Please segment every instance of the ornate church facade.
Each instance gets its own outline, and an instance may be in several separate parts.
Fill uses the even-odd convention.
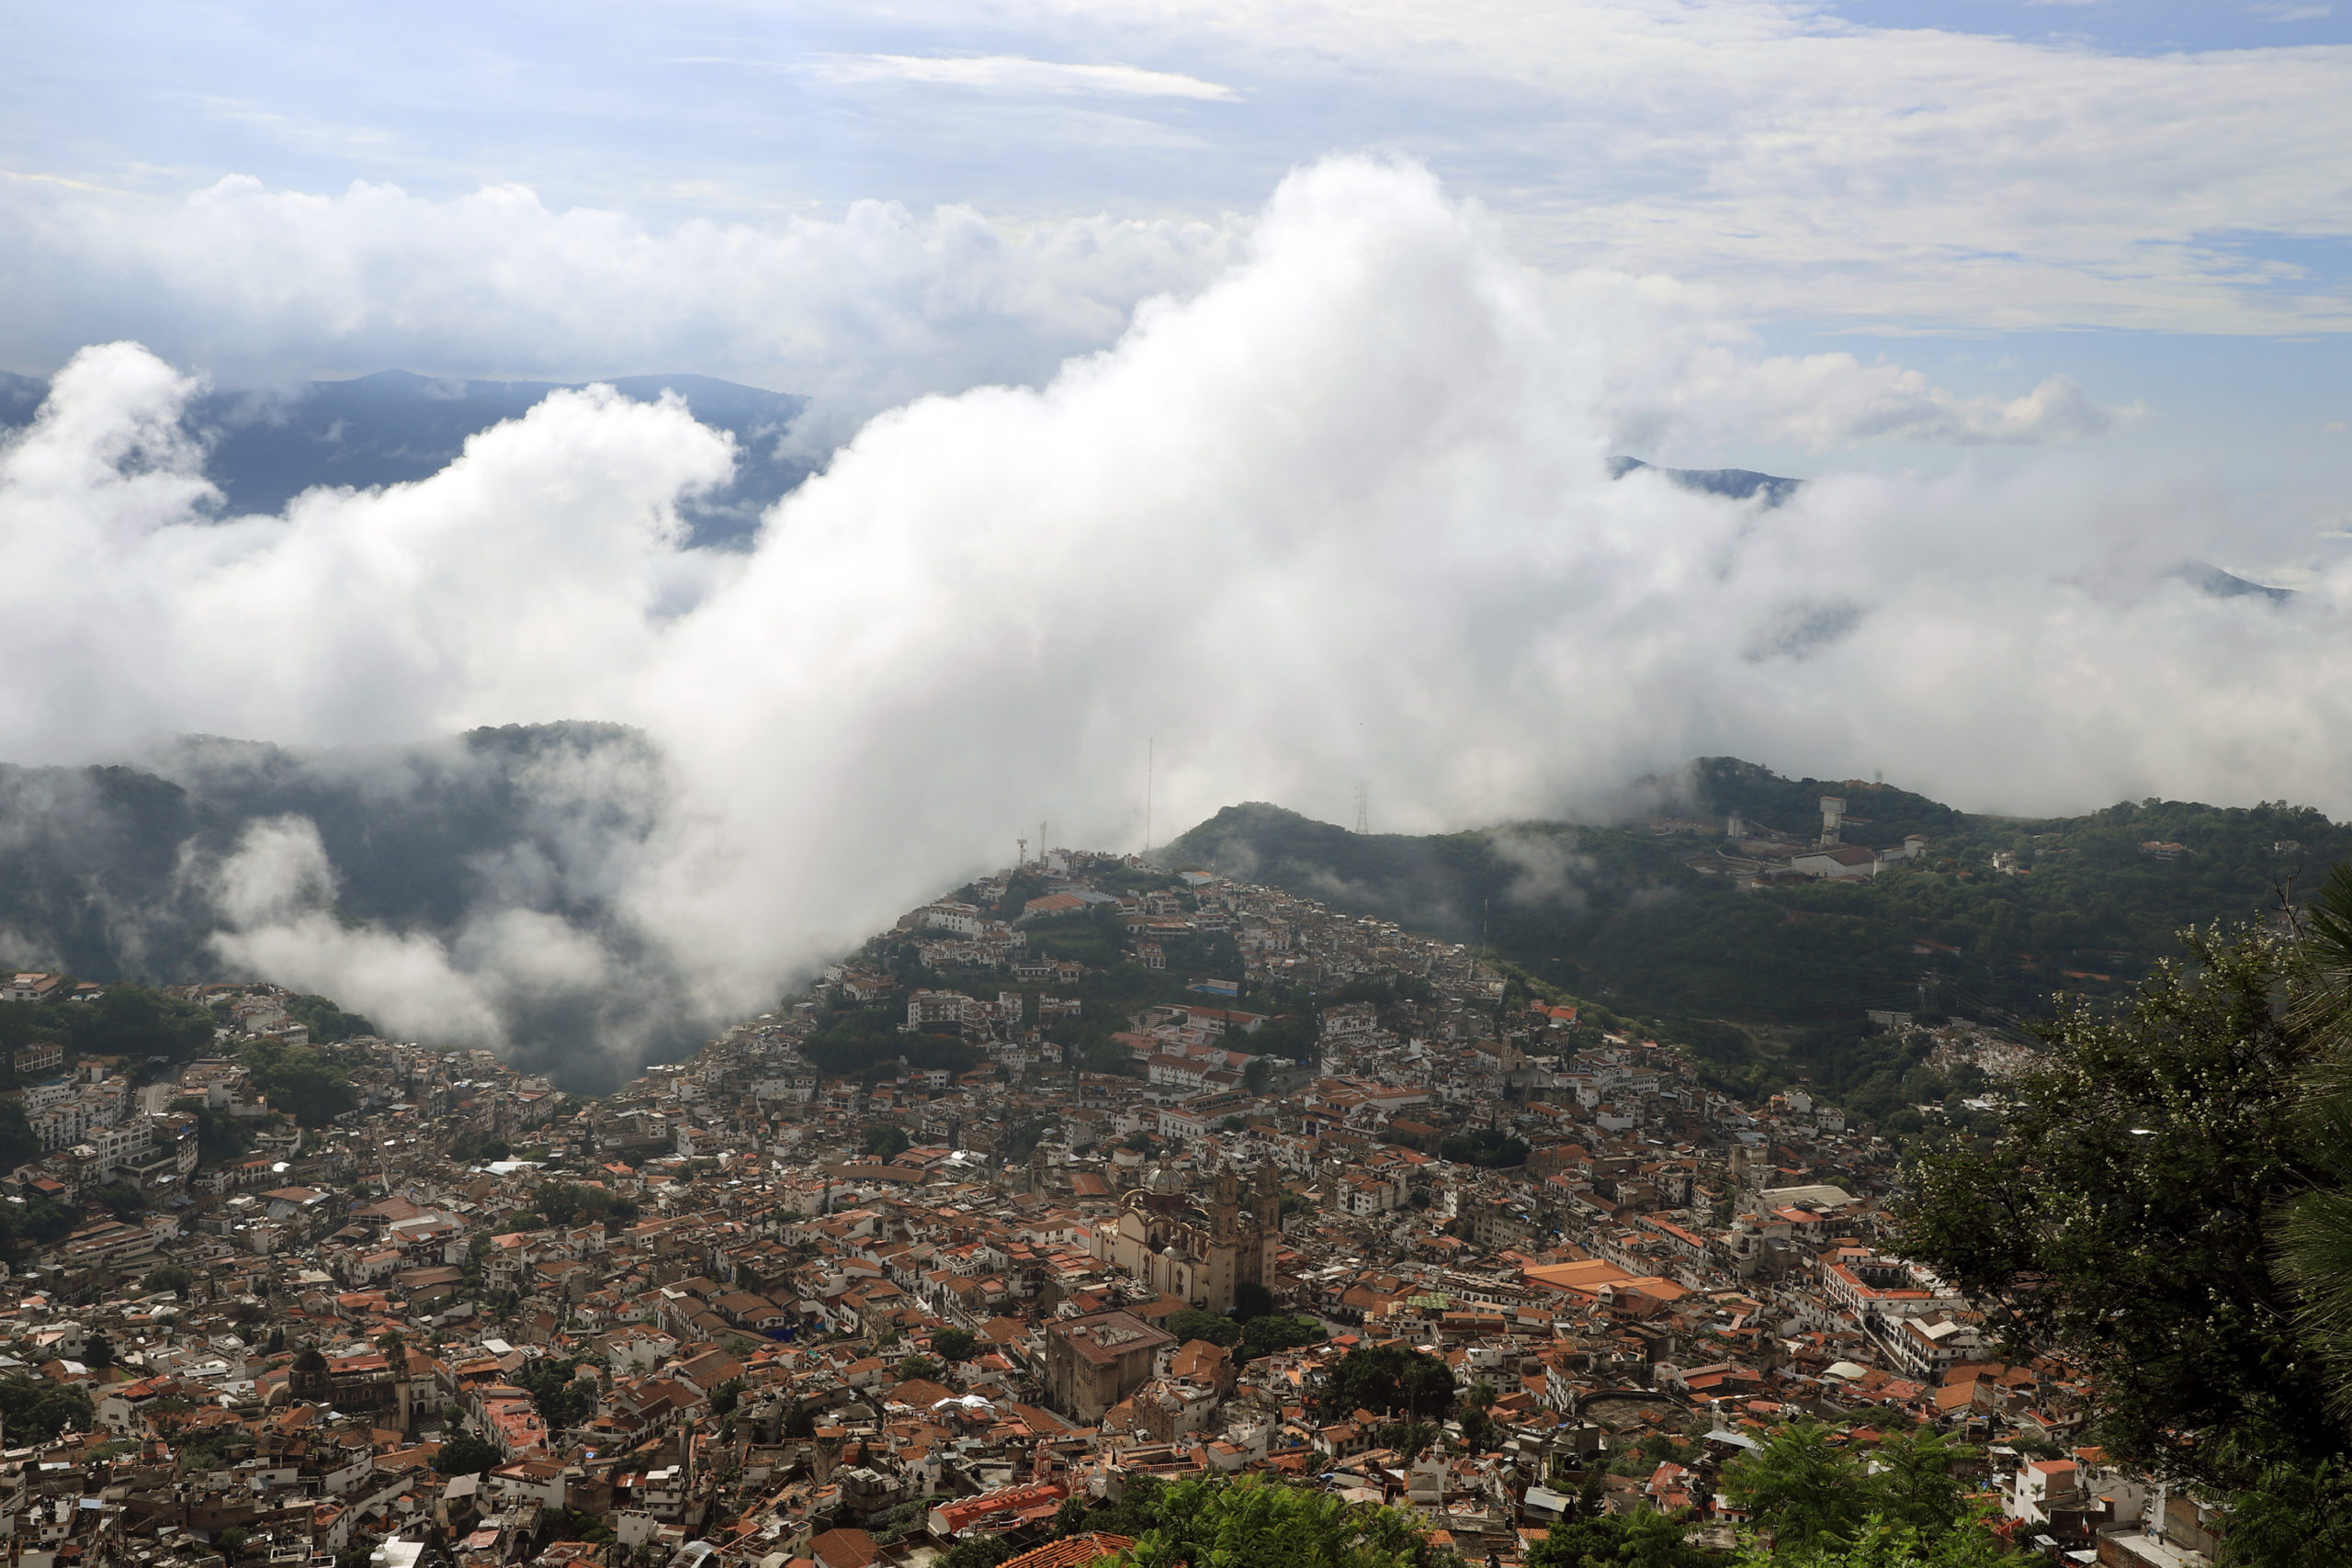
[[[1096,1258],[1118,1266],[1152,1289],[1210,1311],[1224,1313],[1234,1308],[1236,1288],[1245,1283],[1271,1287],[1281,1235],[1281,1189],[1271,1166],[1261,1166],[1246,1200],[1239,1174],[1228,1168],[1215,1175],[1213,1198],[1205,1203],[1188,1191],[1174,1170],[1156,1168],[1140,1187],[1122,1194],[1116,1222],[1095,1226],[1090,1250]]]

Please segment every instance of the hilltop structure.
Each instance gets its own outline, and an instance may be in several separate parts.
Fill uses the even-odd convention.
[[[1187,1191],[1177,1171],[1166,1166],[1155,1168],[1145,1183],[1121,1194],[1117,1221],[1093,1232],[1092,1256],[1123,1269],[1155,1291],[1211,1312],[1228,1313],[1235,1307],[1237,1288],[1245,1284],[1269,1288],[1273,1280],[1281,1235],[1280,1190],[1272,1165],[1261,1163],[1246,1207],[1238,1174],[1230,1167],[1216,1171],[1212,1200],[1204,1205]]]

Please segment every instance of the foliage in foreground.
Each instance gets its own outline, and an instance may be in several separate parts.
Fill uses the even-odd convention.
[[[1588,1483],[1568,1511],[1526,1555],[1530,1568],[1992,1568],[2006,1560],[2000,1541],[1983,1527],[1976,1507],[1948,1483],[1948,1466],[1967,1452],[1940,1440],[1916,1441],[1887,1455],[1895,1479],[1875,1480],[1860,1457],[1834,1451],[1827,1463],[1812,1463],[1812,1438],[1800,1436],[1779,1465],[1756,1477],[1755,1492],[1768,1506],[1802,1504],[1816,1517],[1827,1517],[1827,1499],[1805,1494],[1829,1489],[1860,1493],[1876,1506],[1836,1515],[1838,1525],[1801,1542],[1788,1539],[1791,1515],[1782,1513],[1782,1540],[1769,1544],[1759,1533],[1733,1560],[1691,1541],[1695,1520],[1644,1509],[1620,1515],[1607,1510],[1598,1478]],[[1257,1477],[1165,1483],[1140,1479],[1120,1503],[1088,1510],[1078,1498],[1065,1504],[1055,1523],[1057,1536],[1101,1529],[1135,1537],[1132,1548],[1098,1562],[1097,1568],[1464,1568],[1460,1554],[1431,1543],[1423,1522],[1408,1510],[1349,1503],[1328,1492]],[[984,1568],[997,1554],[958,1543],[948,1568]]]
[[[2244,1489],[2281,1461],[2305,1472],[2344,1452],[2345,1429],[2329,1416],[2321,1359],[2296,1324],[2297,1296],[2278,1269],[2264,1223],[2291,1199],[2326,1181],[2304,1127],[2302,1076],[2315,1065],[2312,1032],[2295,1025],[2281,1001],[2300,969],[2295,945],[2271,933],[2190,932],[2184,936],[2196,963],[2161,964],[2131,1009],[2114,1017],[2071,1006],[2050,1032],[2052,1065],[2011,1088],[2008,1135],[1999,1148],[1930,1156],[1911,1169],[1899,1250],[1937,1269],[1992,1313],[2017,1349],[2055,1348],[2086,1368],[2096,1388],[2088,1438],[2119,1460],[2220,1488]]]
[[[1812,1562],[1811,1553],[1841,1551],[1865,1540],[1883,1556],[1898,1537],[1941,1551],[1946,1540],[1980,1536],[1968,1490],[1957,1472],[1976,1452],[1928,1428],[1889,1434],[1871,1448],[1862,1449],[1833,1443],[1831,1429],[1812,1422],[1797,1422],[1779,1428],[1756,1450],[1744,1453],[1724,1467],[1720,1487],[1791,1562]]]
[[[1113,1561],[1126,1568],[1259,1568],[1278,1562],[1287,1568],[1422,1568],[1432,1562],[1429,1541],[1418,1519],[1402,1509],[1351,1504],[1329,1493],[1250,1478],[1238,1481],[1210,1479],[1177,1483],[1159,1489],[1148,1505],[1149,1520],[1130,1549]]]
[[[1993,1568],[2018,1562],[1986,1529],[1964,1527],[1930,1532],[1871,1515],[1848,1532],[1803,1546],[1747,1544],[1736,1560],[1735,1568]]]

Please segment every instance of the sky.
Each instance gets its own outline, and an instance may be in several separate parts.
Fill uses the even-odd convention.
[[[475,725],[602,718],[639,727],[667,760],[650,837],[573,869],[618,909],[618,934],[567,928],[521,877],[500,881],[452,931],[370,931],[334,917],[334,870],[302,821],[264,824],[214,877],[223,958],[408,1028],[498,1043],[513,998],[606,985],[638,953],[721,1018],[1005,852],[1041,817],[1061,841],[1139,847],[1147,751],[1161,836],[1242,798],[1351,821],[1359,782],[1396,831],[1606,810],[1629,780],[1723,752],[1825,778],[1873,773],[1976,810],[2064,812],[2150,795],[2352,809],[2347,334],[2352,329],[2352,39],[2328,6],[1853,4],[438,6],[105,6],[0,8],[0,367],[56,379],[40,421],[0,447],[0,757],[30,762],[132,755],[179,731],[336,748],[424,740]],[[795,437],[824,466],[740,553],[687,548],[677,507],[737,457],[684,407],[563,393],[415,485],[307,494],[276,515],[225,516],[184,410],[198,386],[269,387],[398,367],[440,376],[717,375],[813,399]],[[1753,466],[1810,481],[1777,510],[1610,474],[1619,455],[1690,467]],[[2298,591],[2287,603],[2200,593],[2177,570],[2200,560]]]
[[[2013,395],[2062,373],[2104,405],[2144,410],[2113,437],[2144,461],[2222,478],[2324,527],[2352,412],[2341,346],[2352,315],[2352,10],[2325,4],[1669,3],[1154,4],[510,6],[12,5],[0,11],[0,278],[18,305],[0,325],[0,365],[41,374],[85,343],[124,335],[236,383],[403,367],[466,376],[698,371],[846,400],[820,440],[915,392],[1044,376],[1068,354],[1108,343],[1139,298],[1199,287],[1284,174],[1333,153],[1410,158],[1490,216],[1516,256],[1557,275],[1597,269],[1670,280],[1769,350],[1916,366],[1963,395]],[[665,267],[690,269],[695,298],[654,321],[605,298]],[[1817,453],[1747,432],[1737,452],[1640,454],[1812,470]],[[1845,463],[1946,466],[1969,453],[1885,440],[1849,444]],[[783,292],[814,318],[786,332],[736,331]]]

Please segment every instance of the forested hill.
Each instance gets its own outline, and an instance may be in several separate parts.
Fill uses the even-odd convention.
[[[594,1000],[536,1003],[506,1021],[517,1066],[562,1074],[568,1088],[607,1089],[616,1059],[578,1048],[582,1038],[635,1036],[654,1055],[684,1049],[696,1032],[681,976],[633,937],[605,899],[614,858],[632,855],[654,830],[668,800],[661,756],[640,733],[606,724],[557,724],[479,729],[446,740],[390,747],[302,750],[213,738],[184,737],[140,758],[138,766],[0,767],[0,966],[68,970],[84,980],[183,983],[225,977],[212,938],[224,923],[214,872],[255,825],[294,816],[311,824],[334,870],[333,909],[338,919],[453,945],[506,909],[527,908],[596,937],[628,967],[627,982],[606,986]]]
[[[1462,941],[1482,941],[1544,980],[1620,1010],[1754,1025],[1820,1025],[1857,1021],[1871,1008],[2006,1021],[2046,1012],[2053,989],[2110,995],[2130,987],[2190,923],[2259,919],[2290,877],[2304,892],[2335,859],[2352,855],[2352,830],[2283,802],[2240,809],[2154,800],[2049,820],[1976,817],[1889,784],[1786,778],[1732,758],[1697,762],[1672,815],[1622,828],[1542,821],[1442,836],[1358,835],[1262,803],[1227,807],[1159,852],[1169,866],[1202,866]],[[1755,826],[1807,840],[1819,832],[1822,795],[1847,801],[1846,843],[1892,847],[1916,832],[1930,840],[1925,858],[1863,880],[1738,886],[1723,830],[1734,809]],[[2014,858],[2015,873],[1996,869],[1996,854]]]

